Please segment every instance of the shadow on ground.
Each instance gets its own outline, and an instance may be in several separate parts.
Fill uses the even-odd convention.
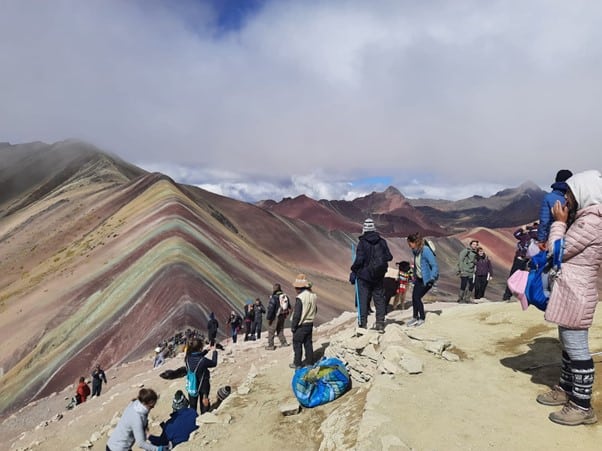
[[[549,337],[537,337],[527,344],[529,350],[525,353],[509,357],[502,358],[500,361],[501,364],[515,371],[519,371],[531,375],[531,380],[534,384],[552,386],[558,382],[559,374],[561,350],[558,339]]]

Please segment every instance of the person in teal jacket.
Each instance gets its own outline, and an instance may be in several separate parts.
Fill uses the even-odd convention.
[[[407,326],[418,327],[425,323],[425,315],[424,306],[422,299],[427,292],[433,287],[439,276],[439,269],[434,251],[421,234],[417,232],[408,236],[407,239],[408,245],[411,249],[414,256],[414,285],[412,295],[413,319],[408,322]]]

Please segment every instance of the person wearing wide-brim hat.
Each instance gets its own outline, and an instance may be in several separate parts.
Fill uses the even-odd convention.
[[[298,274],[293,284],[296,291],[296,296],[294,309],[291,321],[291,330],[293,334],[293,342],[294,360],[290,367],[297,369],[302,367],[302,351],[305,350],[305,364],[310,366],[313,362],[313,344],[312,340],[313,324],[317,310],[317,295],[311,291],[312,284],[307,278],[306,274]]]

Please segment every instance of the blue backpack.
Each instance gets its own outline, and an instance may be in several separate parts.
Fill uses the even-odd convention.
[[[528,303],[543,311],[547,310],[546,309],[554,281],[560,269],[562,261],[564,249],[564,239],[559,239],[554,242],[553,250],[549,255],[547,251],[542,251],[531,258],[528,265],[529,271],[525,293]]]
[[[186,378],[186,390],[189,395],[193,397],[198,397],[200,384],[197,380],[196,372],[203,358],[200,359],[195,369],[193,371],[188,365],[188,361],[185,362],[187,371]],[[202,379],[201,382],[202,384]]]

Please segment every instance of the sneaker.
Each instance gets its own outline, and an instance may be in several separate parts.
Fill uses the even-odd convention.
[[[413,327],[419,327],[423,325],[425,321],[422,319],[418,319],[413,325]]]
[[[566,404],[569,400],[568,395],[563,389],[556,385],[551,390],[545,393],[538,395],[536,399],[538,403],[549,406],[561,406]]]
[[[291,363],[290,365],[289,363],[289,368],[296,369],[294,370],[299,369],[303,367],[300,365],[296,365],[295,363]]]
[[[419,320],[416,318],[414,318],[410,320],[406,323],[406,326],[410,327],[414,326],[414,324]]]
[[[264,349],[269,350],[275,350],[276,348],[275,346],[271,345],[271,346],[269,345],[264,347],[266,348]]]
[[[290,346],[290,343],[286,342],[284,343],[283,344],[282,342],[281,347],[286,347]]]
[[[585,409],[581,408],[572,401],[568,401],[560,411],[551,413],[549,418],[552,422],[563,425],[574,426],[584,424],[593,424],[597,422],[597,418],[593,409],[594,408]]]

